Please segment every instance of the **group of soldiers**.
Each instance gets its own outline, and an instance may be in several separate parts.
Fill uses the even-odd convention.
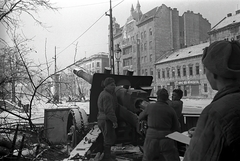
[[[202,112],[198,120],[195,130],[188,147],[184,155],[183,161],[215,161],[230,160],[232,161],[239,160],[240,144],[240,59],[240,43],[237,41],[231,41],[222,40],[214,42],[204,49],[202,61],[206,71],[206,76],[212,88],[213,89],[218,91],[213,100]],[[182,113],[183,103],[181,100],[183,93],[180,89],[175,89],[172,94],[172,100],[169,99],[169,95],[167,90],[163,88],[157,91],[157,101],[154,103],[150,103],[139,115],[139,120],[147,120],[147,130],[143,148],[143,161],[161,160],[172,161],[180,161],[177,147],[175,142],[165,136],[175,131],[179,131],[181,126],[178,120]],[[117,107],[117,100],[115,92],[115,82],[113,78],[109,77],[104,80],[104,89],[100,94],[98,100],[98,108],[99,112],[98,117],[98,125],[102,133],[104,140],[104,151],[101,156],[99,153],[95,158],[89,159],[96,161],[110,161],[114,160],[111,154],[111,146],[114,145],[116,138],[115,130],[118,126],[115,111]]]

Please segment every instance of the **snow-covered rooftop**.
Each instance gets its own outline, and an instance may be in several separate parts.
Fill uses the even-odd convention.
[[[203,54],[203,52],[204,48],[209,46],[209,42],[205,42],[207,43],[201,43],[203,44],[196,45],[181,49],[177,50],[171,54],[163,58],[154,64],[159,64],[175,60],[182,59],[189,57],[191,57]]]
[[[237,14],[227,17],[214,27],[213,27],[212,31],[215,30],[220,29],[229,25],[236,24],[234,23],[239,23],[240,21],[240,14]]]

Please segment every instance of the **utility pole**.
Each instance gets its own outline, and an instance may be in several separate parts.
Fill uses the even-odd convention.
[[[48,75],[49,77],[49,67],[47,57],[47,38],[45,38],[45,56],[47,68]]]
[[[77,49],[78,41],[75,47],[75,51],[74,60],[74,64],[76,61]]]
[[[114,48],[113,37],[113,33],[112,18],[112,7],[111,0],[110,1],[110,14],[105,13],[106,15],[110,17],[110,38],[109,36],[110,42],[109,46],[110,56],[110,65],[112,72],[113,75],[115,71],[114,68]]]
[[[57,71],[56,67],[57,69],[56,62],[56,45],[55,47],[55,51],[54,62],[55,64],[54,73],[56,77],[56,69]]]
[[[59,98],[60,92],[59,85],[60,81],[59,83],[59,76],[61,75],[57,74],[57,70],[56,57],[56,45],[55,47],[55,53],[54,60],[55,64],[54,75],[54,98],[53,99],[55,103],[59,103]]]

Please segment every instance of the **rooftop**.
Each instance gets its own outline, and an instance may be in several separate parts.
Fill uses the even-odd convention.
[[[239,13],[234,15],[230,14],[231,15],[227,14],[229,15],[223,19],[223,20],[218,23],[220,24],[218,24],[212,28],[212,32],[213,30],[217,30],[227,26],[235,24],[240,22],[240,15]]]
[[[163,58],[154,64],[159,64],[175,60],[182,59],[189,57],[197,56],[198,55],[202,55],[203,53],[204,48],[209,46],[209,42],[205,42],[207,43],[201,43],[203,44],[196,45],[181,49],[175,51],[171,54]]]

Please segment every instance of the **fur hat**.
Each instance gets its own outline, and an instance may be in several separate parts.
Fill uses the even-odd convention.
[[[104,84],[104,88],[105,87],[110,84],[113,83],[115,83],[115,80],[111,77],[107,77],[104,81],[103,86]]]
[[[222,41],[217,41],[212,43],[210,46],[205,48],[203,54],[202,61],[205,67],[210,71],[215,74],[225,78],[239,78],[240,76],[240,43],[236,41],[231,41],[220,40]]]

